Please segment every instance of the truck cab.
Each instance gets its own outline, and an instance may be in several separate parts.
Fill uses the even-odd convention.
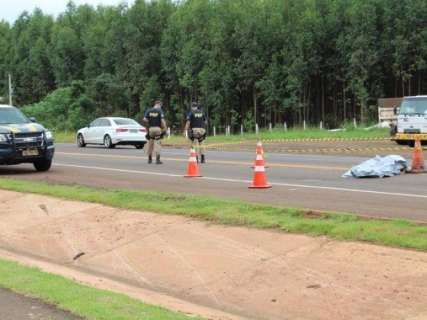
[[[54,143],[52,133],[41,125],[35,122],[35,119],[30,119],[23,114],[20,110],[12,106],[6,105],[0,105],[0,165],[12,165],[24,163],[32,163],[37,171],[48,171],[51,166],[54,154]]]
[[[392,132],[393,140],[400,144],[412,144],[414,140],[418,137],[423,141],[427,141],[427,96],[412,96],[410,97],[404,97],[400,105],[396,110],[397,116],[397,122]]]

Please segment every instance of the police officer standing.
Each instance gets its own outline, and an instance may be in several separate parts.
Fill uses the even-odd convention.
[[[187,115],[184,135],[186,135],[192,142],[192,147],[196,149],[198,155],[198,159],[201,158],[201,163],[205,163],[205,152],[203,142],[206,137],[206,129],[207,119],[199,104],[194,101],[191,105],[191,111]]]
[[[166,132],[167,126],[164,118],[164,114],[162,110],[162,100],[156,100],[154,106],[145,112],[143,122],[147,129],[148,149],[148,162],[150,165],[153,161],[153,152],[156,156],[156,164],[162,164],[160,159],[161,145],[161,140]]]

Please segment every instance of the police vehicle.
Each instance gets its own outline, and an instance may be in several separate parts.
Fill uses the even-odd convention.
[[[0,165],[12,165],[24,163],[32,163],[37,171],[48,171],[51,167],[54,154],[54,143],[52,133],[41,125],[35,122],[35,119],[26,117],[22,112],[13,106],[5,105],[0,105]]]

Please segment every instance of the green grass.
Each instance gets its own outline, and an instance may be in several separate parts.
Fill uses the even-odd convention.
[[[5,288],[24,295],[29,296],[54,305],[61,309],[68,311],[77,316],[90,320],[115,320],[123,319],[130,320],[134,319],[147,320],[183,320],[196,319],[182,314],[169,311],[160,307],[149,305],[121,294],[111,292],[92,288],[74,282],[63,277],[43,272],[35,268],[26,267],[14,262],[11,262],[0,259],[0,287]]]
[[[75,132],[67,131],[56,131],[55,130],[54,135],[55,142],[62,143],[74,143],[76,140],[76,134]]]
[[[275,129],[271,132],[267,130],[262,130],[259,135],[252,133],[246,133],[243,135],[237,134],[229,136],[221,135],[214,136],[209,136],[206,142],[210,144],[235,143],[246,141],[265,140],[279,140],[286,139],[290,140],[297,139],[328,139],[332,138],[343,139],[383,138],[389,137],[389,129],[376,129],[366,130],[362,128],[357,129],[349,128],[345,131],[333,132],[311,128],[306,129],[308,130],[298,129],[291,129],[286,132],[280,129]],[[71,143],[75,142],[75,132],[61,132],[59,131],[54,134],[56,142],[65,143]],[[164,139],[165,144],[177,145],[188,144],[188,141],[182,136],[178,135],[174,135],[169,139]]]
[[[179,215],[222,224],[274,229],[285,232],[306,234],[316,236],[324,235],[334,239],[343,240],[365,241],[382,245],[427,251],[427,225],[401,220],[390,220],[368,219],[349,214],[321,213],[309,212],[299,209],[253,204],[239,201],[225,200],[210,197],[171,193],[161,193],[93,188],[80,186],[56,185],[8,179],[0,179],[0,188],[21,192],[28,192],[52,196],[70,200],[77,200],[107,205],[113,207],[136,210],[144,210],[158,213]]]
[[[245,133],[244,135],[238,134],[227,136],[223,135],[211,136],[208,137],[207,142],[209,144],[238,143],[247,141],[266,140],[289,140],[320,139],[354,139],[377,138],[385,138],[389,137],[389,129],[376,129],[366,130],[362,128],[358,129],[350,128],[345,131],[333,132],[312,128],[307,128],[307,130],[299,129],[291,129],[285,132],[284,130],[279,129],[275,129],[271,131],[265,130],[261,130],[259,134],[251,133]],[[173,136],[164,143],[173,145],[176,144],[180,145],[181,144],[187,143],[185,138],[180,136]]]

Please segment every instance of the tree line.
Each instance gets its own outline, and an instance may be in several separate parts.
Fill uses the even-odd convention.
[[[13,75],[15,100],[17,104],[55,124],[59,118],[63,123],[57,125],[74,128],[96,116],[117,115],[139,118],[157,97],[163,98],[168,121],[175,127],[181,126],[190,101],[198,100],[209,116],[211,125],[239,128],[242,123],[247,127],[274,125],[280,125],[285,121],[290,125],[323,122],[325,127],[335,127],[353,119],[365,122],[376,119],[377,98],[427,93],[427,0],[185,0],[137,0],[133,5],[103,6],[75,5],[72,1],[56,19],[38,9],[30,13],[24,11],[12,25],[0,21],[0,96],[7,96],[7,73]]]

